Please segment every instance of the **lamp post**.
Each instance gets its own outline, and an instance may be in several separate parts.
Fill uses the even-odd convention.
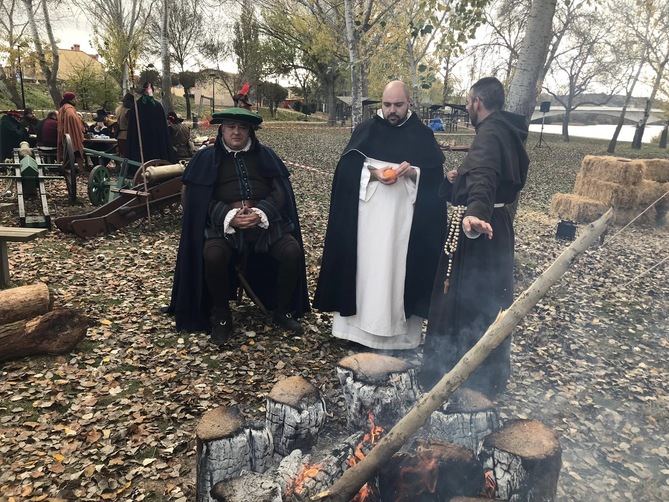
[[[21,56],[20,51],[21,47],[26,47],[22,43],[19,43],[17,46],[18,71],[20,83],[22,103],[23,111],[26,108],[25,95],[23,77],[21,61]]]
[[[212,117],[215,111],[215,85],[216,73],[211,72],[213,73],[210,73],[210,77],[212,78],[212,94],[211,109]]]

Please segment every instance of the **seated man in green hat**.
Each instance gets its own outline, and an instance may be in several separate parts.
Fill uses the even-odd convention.
[[[309,309],[303,245],[294,197],[287,168],[274,151],[258,142],[255,133],[262,121],[261,116],[242,108],[231,108],[215,114],[211,123],[221,123],[215,144],[199,151],[190,162],[182,178],[184,184],[182,232],[169,311],[175,314],[177,330],[197,331],[210,330],[213,342],[220,346],[234,333],[229,303],[238,285],[234,266],[243,262],[244,274],[252,288],[264,305],[273,310],[273,321],[279,327],[299,334],[303,331],[296,319]]]

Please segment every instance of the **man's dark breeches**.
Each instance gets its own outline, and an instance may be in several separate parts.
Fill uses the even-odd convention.
[[[236,260],[238,256],[237,252],[224,238],[206,239],[203,250],[205,271],[205,279],[214,310],[226,308],[229,299],[233,296],[230,290],[230,279],[229,274],[231,260]],[[296,239],[291,234],[284,234],[280,239],[270,246],[268,254],[277,262],[276,295],[277,309],[282,312],[289,312],[292,298],[297,284],[302,252]]]

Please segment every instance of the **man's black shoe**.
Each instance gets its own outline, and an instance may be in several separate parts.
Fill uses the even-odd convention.
[[[278,311],[275,311],[273,315],[273,322],[279,327],[286,330],[291,332],[297,335],[303,334],[303,329],[299,322],[294,319],[291,313],[287,313]]]
[[[212,315],[211,322],[211,329],[210,333],[212,342],[219,346],[223,345],[233,334],[234,330],[232,319],[229,311],[220,315]]]

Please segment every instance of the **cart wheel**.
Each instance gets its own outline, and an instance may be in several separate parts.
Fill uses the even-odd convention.
[[[70,203],[75,204],[77,199],[76,188],[77,165],[76,161],[72,141],[69,134],[65,134],[63,142],[63,158],[62,167],[68,193]]]
[[[171,164],[169,161],[158,159],[153,159],[155,160],[150,160],[146,162],[138,168],[133,179],[133,188],[140,184],[143,184],[144,180],[142,174],[143,176],[143,168],[148,168],[154,166],[168,165]]]
[[[110,174],[107,168],[101,164],[92,169],[88,181],[88,193],[89,199],[94,206],[99,206],[108,202],[111,182]]]

